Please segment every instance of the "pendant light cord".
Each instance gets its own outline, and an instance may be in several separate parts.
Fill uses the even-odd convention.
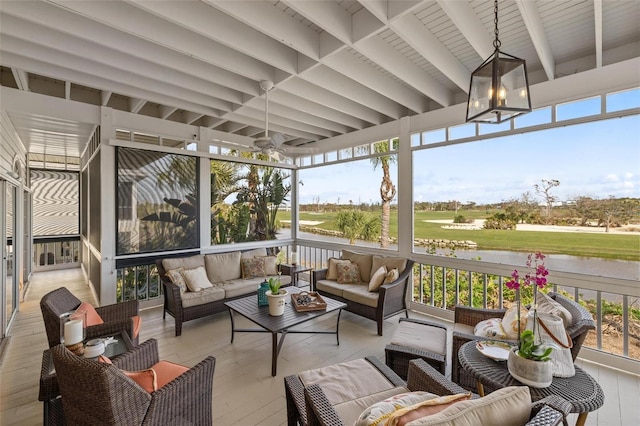
[[[498,37],[499,37],[498,22],[498,0],[494,0],[494,24],[495,28],[494,29],[495,39],[493,43],[495,50],[499,50],[501,43]]]

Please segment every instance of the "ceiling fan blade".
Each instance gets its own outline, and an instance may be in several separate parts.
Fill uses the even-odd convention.
[[[270,140],[274,147],[277,148],[285,141],[285,137],[284,136],[282,133],[276,133],[271,136]]]

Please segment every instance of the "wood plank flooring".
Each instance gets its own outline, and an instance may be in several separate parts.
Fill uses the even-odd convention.
[[[277,377],[271,377],[271,334],[237,333],[234,344],[230,344],[230,321],[227,313],[184,323],[182,336],[174,337],[174,318],[162,319],[162,309],[152,308],[141,312],[143,319],[141,341],[151,338],[158,339],[161,358],[191,366],[210,354],[216,357],[213,406],[215,424],[225,426],[286,425],[286,416],[283,377],[304,370],[371,355],[384,359],[384,347],[397,327],[397,316],[385,322],[384,337],[377,336],[375,323],[344,311],[340,323],[340,345],[336,346],[335,335],[292,334],[287,336],[279,357]],[[79,269],[36,273],[25,298],[22,303],[5,350],[0,361],[0,425],[42,425],[42,403],[38,401],[38,383],[42,352],[48,347],[39,305],[40,298],[49,291],[66,285],[79,299],[96,302]],[[637,401],[640,393],[640,377],[583,361],[577,362],[603,386],[606,397],[605,406],[587,417],[587,425],[623,426],[640,424],[640,405]],[[334,330],[336,312],[304,324],[302,328]],[[237,316],[238,326],[254,327],[250,322]],[[573,415],[571,420],[573,424],[577,416]]]

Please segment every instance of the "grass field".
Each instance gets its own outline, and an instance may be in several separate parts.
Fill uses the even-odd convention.
[[[441,220],[453,218],[454,212],[416,212],[414,216],[414,238],[435,239],[468,240],[476,242],[479,250],[504,250],[528,252],[535,250],[541,251],[548,254],[555,253],[578,256],[640,261],[640,237],[636,234],[614,234],[571,232],[540,232],[536,231],[443,229],[441,224],[425,222],[425,220]],[[317,227],[336,231],[333,220],[336,213],[316,213],[300,212],[299,220],[322,221]],[[467,218],[480,219],[486,218],[492,212],[480,211],[464,211],[463,213]],[[397,237],[397,213],[392,210],[390,224],[390,233],[392,237]],[[290,212],[278,212],[278,220],[290,220]]]

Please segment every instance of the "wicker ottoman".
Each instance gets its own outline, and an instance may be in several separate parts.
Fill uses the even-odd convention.
[[[405,380],[407,377],[409,361],[420,357],[444,375],[446,366],[447,336],[447,330],[445,326],[437,323],[411,318],[400,318],[400,323],[389,345],[385,346],[385,360],[387,365],[397,374]]]

